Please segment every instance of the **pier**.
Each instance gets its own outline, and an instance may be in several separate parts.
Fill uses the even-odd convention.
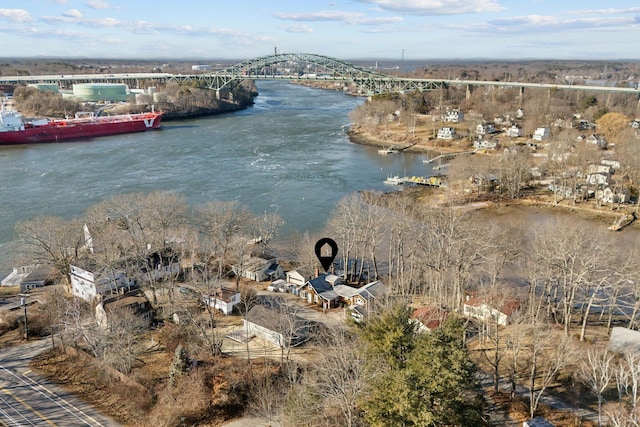
[[[444,153],[437,156],[431,159],[427,159],[423,160],[423,162],[429,164],[429,163],[433,163],[435,161],[446,160],[450,160],[455,157],[461,155],[471,155],[476,153],[476,150],[470,150],[472,151],[467,151],[448,153]]]

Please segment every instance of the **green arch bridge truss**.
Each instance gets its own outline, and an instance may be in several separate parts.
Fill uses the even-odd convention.
[[[396,77],[363,68],[338,59],[315,54],[297,53],[280,53],[244,61],[229,67],[210,73],[191,75],[173,75],[168,80],[183,84],[193,82],[217,91],[224,89],[230,89],[244,79],[259,80],[286,80],[331,81],[353,83],[357,88],[359,94],[368,96],[385,93],[423,91],[428,91],[442,88],[446,84],[440,81],[421,79]]]

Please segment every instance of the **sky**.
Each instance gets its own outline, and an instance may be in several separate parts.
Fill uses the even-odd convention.
[[[171,0],[0,0],[0,57],[36,57],[146,59],[250,59],[275,53],[307,53],[325,55],[341,59],[385,59],[389,60],[464,59],[640,59],[640,1],[628,0],[353,0]]]

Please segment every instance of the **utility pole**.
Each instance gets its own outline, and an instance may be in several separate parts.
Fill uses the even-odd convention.
[[[27,308],[26,299],[25,297],[21,297],[20,304],[24,311],[24,332],[25,340],[29,340],[28,326],[27,313]]]

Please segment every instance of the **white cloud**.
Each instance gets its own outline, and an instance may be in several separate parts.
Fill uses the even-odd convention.
[[[290,33],[313,33],[313,29],[307,25],[305,24],[294,24],[292,25],[283,26],[279,27]]]
[[[4,19],[9,21],[18,22],[28,22],[32,20],[31,16],[30,16],[29,12],[23,9],[0,9],[0,19]]]
[[[86,6],[93,9],[107,9],[111,8],[111,6],[107,1],[101,0],[87,0],[86,2]]]
[[[70,18],[75,18],[77,19],[82,18],[82,13],[77,9],[72,9],[68,11],[63,13],[63,16]]]
[[[356,0],[364,3],[373,4],[384,10],[409,14],[430,15],[449,15],[476,13],[497,12],[506,9],[499,4],[497,0]]]
[[[487,21],[483,23],[468,25],[459,28],[473,31],[491,33],[499,32],[506,33],[538,33],[578,31],[610,31],[639,30],[640,26],[637,19],[631,16],[616,17],[604,16],[590,18],[570,19],[563,17],[540,15],[527,15],[525,16],[517,16]]]
[[[332,11],[324,10],[322,11],[303,13],[276,13],[274,16],[279,19],[286,20],[306,22],[320,22],[324,21],[329,22],[343,22],[352,25],[385,25],[400,22],[404,19],[400,17],[391,17],[369,18],[364,13],[341,11]]]

